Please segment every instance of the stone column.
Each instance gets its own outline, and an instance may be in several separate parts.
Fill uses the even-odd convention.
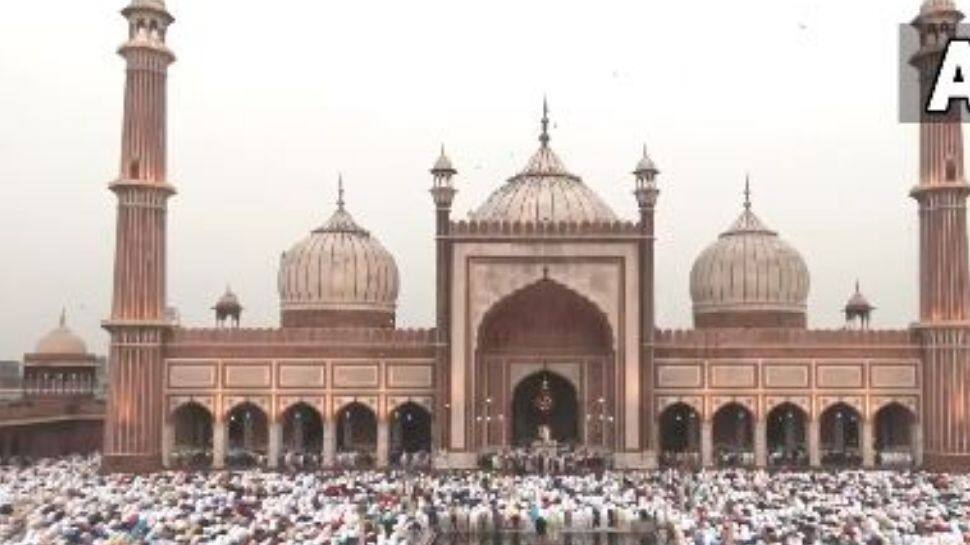
[[[332,467],[335,462],[336,447],[337,443],[336,426],[332,418],[327,417],[324,421],[323,454],[323,467]]]
[[[871,419],[862,419],[860,423],[860,437],[862,456],[862,466],[868,468],[874,467],[875,463],[875,458],[873,424]]]
[[[268,459],[267,464],[269,468],[275,468],[279,467],[279,459],[281,454],[282,432],[282,423],[274,421],[270,426],[269,430],[268,445]]]
[[[767,447],[766,443],[767,439],[766,435],[767,431],[766,423],[764,419],[759,419],[755,421],[754,432],[754,448],[755,466],[760,468],[767,467]]]
[[[163,424],[162,433],[162,464],[164,468],[172,468],[172,462],[171,458],[174,447],[175,434],[174,425],[170,418],[166,418]]]
[[[222,420],[218,420],[213,423],[213,454],[212,465],[213,469],[221,469],[225,467],[226,441],[226,423]]]
[[[713,456],[713,435],[712,422],[706,420],[701,423],[701,463],[703,467],[710,467],[714,465]]]
[[[819,427],[819,423],[817,419],[810,419],[807,424],[807,441],[809,460],[809,465],[812,467],[817,467],[821,466]]]
[[[377,438],[377,467],[387,467],[389,456],[389,444],[388,437],[389,435],[388,422],[386,417],[382,417],[378,419]]]
[[[922,424],[915,420],[911,425],[910,433],[911,445],[911,450],[913,458],[913,462],[916,467],[921,467],[923,463],[923,431]]]

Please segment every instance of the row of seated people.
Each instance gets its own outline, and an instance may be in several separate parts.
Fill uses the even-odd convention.
[[[479,468],[520,474],[533,473],[559,474],[564,473],[575,473],[593,471],[600,471],[612,468],[613,460],[609,455],[584,448],[574,448],[570,446],[560,446],[553,448],[533,448],[523,447],[502,449],[480,455],[479,462]]]
[[[201,469],[211,467],[214,458],[210,448],[181,448],[174,451],[170,457],[170,463],[173,468],[184,469]],[[280,456],[278,467],[285,470],[301,471],[318,469],[324,467],[322,454],[315,451],[288,451]],[[267,456],[264,452],[245,449],[231,449],[226,453],[225,466],[231,468],[266,466]],[[366,469],[375,467],[376,458],[371,451],[343,451],[335,454],[334,466],[342,468]],[[395,467],[415,469],[427,469],[431,467],[431,454],[426,451],[409,452],[399,451],[392,454],[389,459],[390,464]]]

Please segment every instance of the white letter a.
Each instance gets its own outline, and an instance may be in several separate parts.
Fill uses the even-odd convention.
[[[938,71],[927,109],[929,113],[943,113],[947,111],[951,100],[960,98],[966,105],[970,99],[970,42],[966,39],[952,39],[947,46],[941,66]]]

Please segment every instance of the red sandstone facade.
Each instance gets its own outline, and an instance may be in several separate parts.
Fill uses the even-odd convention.
[[[921,177],[913,193],[920,206],[920,322],[911,329],[867,331],[869,305],[862,305],[862,329],[819,331],[805,329],[809,276],[802,258],[754,215],[749,195],[739,219],[699,257],[690,276],[696,330],[658,330],[654,317],[654,242],[659,170],[645,153],[633,171],[633,188],[640,212],[636,222],[620,220],[552,151],[545,112],[539,148],[523,171],[513,176],[464,222],[450,219],[456,171],[443,151],[431,171],[436,224],[436,324],[428,330],[397,330],[394,317],[398,279],[393,257],[346,212],[342,191],[332,218],[282,255],[280,267],[281,328],[238,329],[238,299],[227,291],[237,313],[231,326],[204,329],[176,326],[165,318],[165,227],[167,199],[174,193],[165,173],[165,74],[174,57],[165,44],[172,20],[161,0],[135,0],[123,13],[130,25],[129,41],[119,51],[128,63],[120,176],[111,186],[119,199],[112,317],[104,324],[111,334],[109,401],[105,423],[104,466],[110,471],[144,471],[196,460],[219,468],[247,457],[274,467],[290,452],[317,452],[323,465],[337,464],[341,452],[368,451],[377,465],[393,464],[402,453],[430,451],[435,467],[470,467],[483,452],[534,441],[538,424],[548,427],[555,439],[610,453],[618,467],[639,468],[665,463],[772,465],[873,464],[960,465],[970,463],[970,344],[967,311],[970,302],[961,129],[959,123],[924,123],[921,129]],[[925,32],[958,21],[960,13],[939,2],[928,2],[915,24]],[[925,71],[936,51],[929,41],[913,63]],[[543,409],[536,400],[548,394],[557,410]],[[216,304],[222,325],[228,307]]]

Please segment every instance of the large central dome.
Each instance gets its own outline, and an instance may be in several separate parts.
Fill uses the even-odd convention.
[[[589,222],[593,223],[617,221],[616,215],[579,177],[569,172],[558,157],[549,146],[548,125],[548,111],[544,107],[543,130],[540,138],[541,146],[530,159],[525,168],[490,195],[488,199],[476,210],[470,213],[470,219],[478,221],[539,222]]]

